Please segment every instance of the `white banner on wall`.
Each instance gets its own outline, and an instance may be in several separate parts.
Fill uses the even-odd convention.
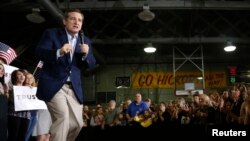
[[[28,86],[13,86],[14,95],[14,99],[15,111],[19,111],[34,110],[43,109],[47,109],[47,107],[44,101],[38,99],[36,96],[37,87],[32,87],[32,88]]]
[[[191,95],[195,94],[196,92],[200,94],[204,94],[203,90],[190,90],[192,91],[184,90],[176,90],[175,94],[178,95],[190,95],[191,92]]]

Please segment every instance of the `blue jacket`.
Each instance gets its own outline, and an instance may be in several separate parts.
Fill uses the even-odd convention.
[[[57,50],[61,48],[64,44],[68,42],[67,34],[64,28],[61,29],[57,28],[47,29],[44,33],[36,49],[36,55],[40,60],[44,62],[39,79],[37,91],[37,97],[45,102],[49,102],[58,91],[60,90],[67,80],[68,77],[70,77],[76,97],[81,104],[83,103],[83,92],[81,80],[81,68],[94,68],[96,61],[93,55],[93,52],[90,40],[86,37],[84,37],[84,43],[89,45],[89,52],[85,60],[82,59],[84,55],[80,51],[80,41],[79,34],[77,41],[72,62],[70,58],[70,54],[66,54],[62,56],[57,59],[57,55],[56,54]]]

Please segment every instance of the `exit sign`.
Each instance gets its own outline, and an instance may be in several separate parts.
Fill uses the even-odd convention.
[[[230,75],[236,75],[236,67],[230,67],[229,70]]]

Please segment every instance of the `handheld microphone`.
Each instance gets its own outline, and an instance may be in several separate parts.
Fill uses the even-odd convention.
[[[84,33],[82,29],[80,32],[81,45],[82,44],[84,44]]]
[[[84,34],[83,30],[80,30],[80,40],[81,44],[84,44]],[[87,53],[83,53],[84,57],[86,54]]]

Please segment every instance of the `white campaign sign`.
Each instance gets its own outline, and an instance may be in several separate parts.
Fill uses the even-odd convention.
[[[38,99],[36,96],[37,87],[32,87],[32,88],[28,86],[13,86],[14,95],[14,99],[15,111],[19,111],[34,110],[43,109],[47,109],[47,107],[44,101]]]
[[[5,83],[8,84],[9,84],[9,82],[11,78],[11,73],[15,70],[19,69],[19,68],[12,66],[4,64],[3,64],[5,71]]]

